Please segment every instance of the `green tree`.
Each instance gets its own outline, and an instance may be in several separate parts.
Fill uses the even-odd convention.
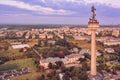
[[[82,71],[79,75],[78,78],[81,80],[88,80],[88,73],[87,75],[86,71]]]
[[[86,58],[79,58],[79,61],[82,63],[86,61]]]
[[[49,69],[52,69],[53,68],[53,64],[51,63],[48,64]]]
[[[91,55],[87,53],[84,53],[85,58],[91,59]]]
[[[114,65],[112,68],[112,72],[113,74],[117,74],[116,71],[116,67]]]
[[[62,61],[58,61],[56,62],[55,62],[57,67],[60,68],[63,64],[63,62]]]
[[[82,68],[85,72],[86,71],[90,70],[90,66],[87,66],[89,65],[85,62],[83,62],[82,64]]]
[[[16,37],[16,33],[13,31],[9,32],[6,36],[6,38],[11,39],[15,39]]]
[[[58,42],[57,40],[55,44],[58,45],[68,47],[70,47],[69,41],[68,43],[65,39],[59,39]]]
[[[70,77],[68,75],[64,75],[63,78],[63,80],[70,80]]]

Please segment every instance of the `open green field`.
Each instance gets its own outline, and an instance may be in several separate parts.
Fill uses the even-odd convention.
[[[32,58],[26,58],[28,59],[23,59],[13,60],[9,61],[4,64],[0,65],[0,68],[2,68],[2,66],[6,66],[11,65],[12,67],[12,64],[18,66],[16,68],[18,69],[26,67],[28,67],[28,66],[32,68],[33,69],[35,69],[34,64],[34,62]]]
[[[19,49],[16,49],[12,50],[14,49],[10,49],[6,51],[5,51],[0,54],[0,57],[11,57],[16,56],[20,56],[22,53],[19,52]]]
[[[66,41],[76,44],[79,48],[80,47],[84,49],[90,49],[91,47],[91,43],[85,40],[72,40],[74,39],[70,40],[70,39]],[[101,45],[97,45],[96,49],[97,47],[97,50],[103,50],[103,47]]]
[[[36,72],[37,70],[36,66],[35,68],[34,60],[32,58],[28,58],[28,59],[17,60],[10,63],[16,63],[18,66],[18,68],[27,67],[31,67],[29,68],[33,71],[32,72],[24,75],[11,78],[11,80],[28,80],[26,79],[31,80],[36,80],[36,78],[40,76],[40,72]]]
[[[41,73],[39,72],[37,72],[37,68],[35,67],[34,60],[31,58],[26,58],[28,59],[23,59],[13,60],[9,61],[2,65],[0,65],[0,70],[3,70],[1,69],[6,70],[15,69],[19,69],[23,68],[28,67],[30,68],[32,72],[24,75],[13,77],[9,80],[28,80],[26,79],[31,80],[37,80],[35,79],[39,77]]]
[[[15,64],[11,63],[13,64],[8,64],[0,65],[0,71],[6,71],[18,68],[17,64]]]

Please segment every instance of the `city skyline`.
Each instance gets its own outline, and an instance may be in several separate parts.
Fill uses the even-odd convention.
[[[0,3],[0,10],[1,8],[0,15],[0,23],[4,23],[13,24],[11,23],[20,24],[87,24],[89,16],[90,16],[90,9],[91,5],[95,5],[95,6],[97,9],[97,16],[96,16],[98,20],[99,20],[101,24],[120,24],[120,1],[118,0],[100,0],[102,1],[98,0],[50,0],[52,1],[46,0],[10,0],[1,0]]]

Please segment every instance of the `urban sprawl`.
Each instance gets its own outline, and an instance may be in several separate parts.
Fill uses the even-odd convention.
[[[49,27],[39,28],[41,27],[33,28],[28,28],[22,29],[12,28],[8,27],[0,28],[0,80],[52,80],[90,80],[90,66],[91,48],[90,50],[91,44],[91,31],[89,28],[85,27],[76,27],[72,26],[72,27],[67,26],[63,26],[59,27],[55,26],[57,27]],[[96,46],[97,61],[96,66],[97,64],[97,71],[99,76],[95,76],[95,80],[120,80],[120,28],[118,27],[101,27],[97,29],[96,34],[96,40],[97,48]]]

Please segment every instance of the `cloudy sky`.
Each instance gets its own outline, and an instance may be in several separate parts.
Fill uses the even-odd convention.
[[[24,24],[60,24],[87,24],[88,20],[91,15],[91,9],[90,11],[92,5],[96,5],[95,6],[97,10],[96,12],[97,14],[97,18],[101,24],[120,24],[120,0],[0,0],[0,23],[7,23]]]

